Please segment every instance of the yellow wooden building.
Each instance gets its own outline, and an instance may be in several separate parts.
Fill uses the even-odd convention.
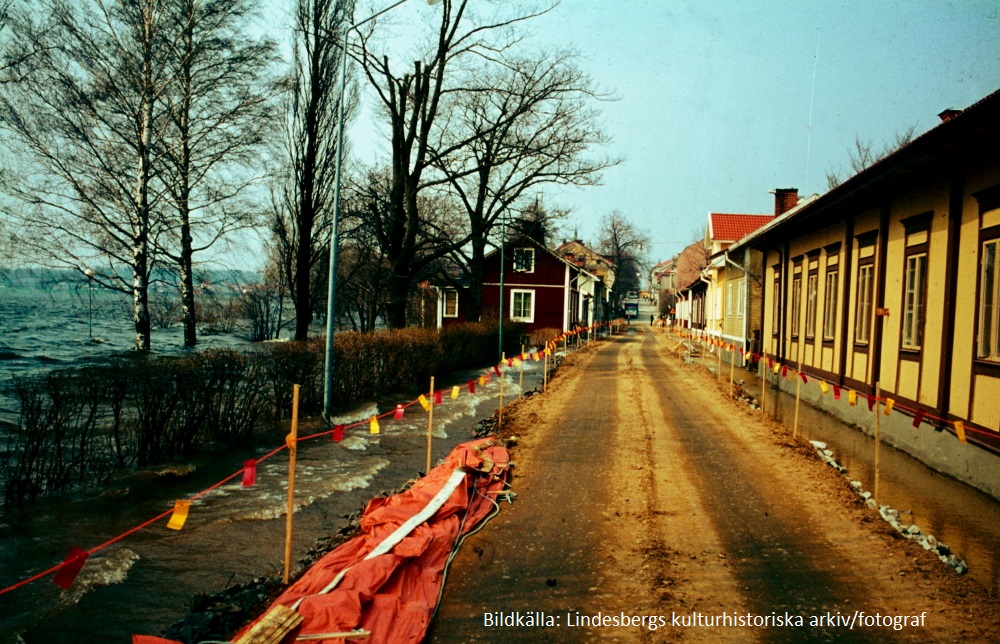
[[[780,364],[861,394],[894,401],[895,411],[887,428],[887,441],[940,469],[1000,497],[1000,302],[1000,95],[999,91],[964,110],[942,111],[940,124],[812,202],[776,220],[729,249],[731,254],[747,246],[763,253],[762,350]],[[872,418],[865,405],[847,406],[807,387],[815,402],[865,428]],[[786,388],[795,388],[789,380],[780,380]],[[960,432],[968,443],[955,439]]]

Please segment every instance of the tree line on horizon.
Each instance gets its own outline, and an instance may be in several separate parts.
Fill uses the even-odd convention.
[[[0,167],[0,255],[73,271],[96,284],[129,295],[137,350],[150,349],[150,288],[165,272],[176,276],[185,346],[197,344],[197,268],[248,232],[265,239],[261,285],[245,293],[248,307],[280,310],[289,301],[295,340],[307,340],[311,322],[326,315],[330,261],[337,267],[337,321],[360,331],[372,330],[379,320],[392,329],[409,324],[408,305],[428,280],[445,283],[464,272],[470,284],[469,320],[481,317],[482,262],[489,248],[500,244],[502,231],[530,234],[546,244],[564,210],[542,207],[538,193],[547,185],[595,185],[617,160],[596,152],[607,140],[599,125],[599,102],[612,98],[595,87],[572,53],[533,45],[521,35],[523,27],[553,7],[540,3],[484,3],[450,0],[425,8],[424,46],[404,49],[391,23],[371,21],[347,34],[347,27],[357,20],[354,0],[289,0],[291,47],[286,51],[255,26],[262,16],[259,0],[3,0],[0,5],[0,125],[6,152]],[[353,158],[345,135],[339,214],[335,216],[338,131],[356,119],[364,96],[377,106],[376,125],[388,143],[385,155],[368,165]],[[598,250],[633,262],[642,242],[625,243],[605,229]],[[623,214],[615,212],[604,220],[631,226]]]

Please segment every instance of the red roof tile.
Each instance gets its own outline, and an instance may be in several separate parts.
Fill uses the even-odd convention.
[[[712,240],[719,241],[737,241],[774,219],[774,215],[743,214],[710,213],[710,235]]]

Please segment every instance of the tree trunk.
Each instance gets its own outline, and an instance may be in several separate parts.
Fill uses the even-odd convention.
[[[407,320],[407,298],[409,293],[411,279],[406,275],[393,274],[391,277],[387,290],[388,300],[386,304],[386,322],[388,327],[394,329],[405,328]]]
[[[468,268],[469,290],[469,297],[466,303],[466,321],[471,322],[480,321],[482,314],[483,284],[484,279],[483,270],[483,265],[485,253],[485,235],[475,235],[472,241],[472,256]]]

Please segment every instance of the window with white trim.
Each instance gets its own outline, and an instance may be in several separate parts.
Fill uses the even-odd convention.
[[[444,306],[443,317],[450,318],[458,318],[458,290],[448,289],[444,291]]]
[[[826,276],[826,280],[824,296],[824,317],[823,340],[831,340],[835,339],[836,327],[837,301],[838,297],[837,289],[838,283],[838,270],[828,270]]]
[[[810,339],[814,338],[815,334],[816,320],[816,312],[818,292],[818,273],[810,272],[807,283],[806,318],[805,322],[806,328],[806,337]]]
[[[513,267],[514,271],[519,272],[534,273],[534,248],[518,248],[514,250],[514,260]]]
[[[980,260],[980,283],[977,358],[985,360],[1000,361],[1000,289],[1000,262],[998,262],[998,250],[1000,250],[1000,239],[991,239],[983,242]]]
[[[919,350],[922,345],[922,337],[925,309],[925,297],[927,253],[917,253],[906,256],[905,273],[902,340],[901,345],[903,349]]]
[[[855,343],[866,344],[870,341],[870,335],[872,316],[872,311],[874,276],[874,263],[859,265],[857,292],[856,314],[855,325]]]
[[[800,331],[800,317],[802,289],[802,281],[800,275],[796,275],[793,280],[791,291],[791,335],[794,337],[798,336]]]
[[[745,299],[745,295],[746,279],[737,282],[737,304],[736,308],[737,318],[741,319],[744,317]]]
[[[729,282],[727,285],[727,302],[726,306],[727,312],[726,317],[732,319],[734,310],[733,291],[733,283]]]
[[[534,290],[511,290],[510,319],[514,321],[527,322],[534,322]]]

